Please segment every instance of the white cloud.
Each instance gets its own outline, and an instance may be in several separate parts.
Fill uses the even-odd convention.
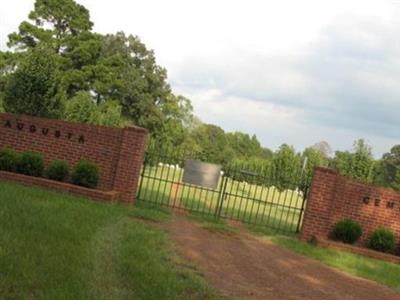
[[[228,130],[241,130],[258,135],[265,146],[276,148],[282,142],[292,143],[299,149],[320,140],[328,140],[334,148],[350,148],[354,139],[363,137],[370,141],[378,155],[400,140],[398,114],[400,110],[400,48],[399,44],[400,22],[400,4],[391,0],[346,0],[328,1],[312,0],[296,1],[234,0],[202,1],[186,0],[110,1],[78,0],[90,10],[96,32],[107,33],[122,30],[139,36],[149,47],[154,49],[159,63],[167,68],[173,89],[191,98],[196,112],[204,121],[215,123]],[[16,29],[33,6],[33,0],[1,0],[0,5],[0,47],[4,48],[7,34]]]

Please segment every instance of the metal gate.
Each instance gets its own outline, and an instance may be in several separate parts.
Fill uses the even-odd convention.
[[[245,165],[223,167],[217,189],[211,189],[182,182],[184,162],[188,159],[196,159],[199,155],[177,154],[171,155],[172,151],[163,151],[154,146],[147,149],[139,183],[137,199],[141,201],[207,215],[213,215],[218,218],[225,218],[262,226],[284,232],[295,233],[299,231],[302,220],[308,188],[303,182],[301,171],[291,180],[277,180],[271,170],[266,170],[260,167],[251,169]]]

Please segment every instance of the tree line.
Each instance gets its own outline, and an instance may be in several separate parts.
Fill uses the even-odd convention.
[[[307,148],[301,153],[295,151],[293,146],[282,144],[276,152],[262,146],[256,136],[240,132],[226,132],[218,126],[201,122],[193,113],[193,108],[189,99],[181,95],[174,94],[167,81],[167,71],[156,63],[155,55],[138,37],[120,32],[105,35],[94,32],[89,10],[72,0],[36,0],[33,9],[15,32],[9,34],[8,51],[0,51],[0,111],[111,126],[137,125],[148,129],[153,142],[174,149],[195,153],[202,160],[222,164],[233,169],[243,168],[257,170],[267,178],[272,178],[277,186],[283,188],[295,188],[301,178],[304,186],[309,186],[314,166],[328,166],[336,169],[344,175],[400,190],[400,146],[395,146],[379,160],[374,160],[370,146],[362,140],[355,141],[353,150],[332,152],[325,141]]]

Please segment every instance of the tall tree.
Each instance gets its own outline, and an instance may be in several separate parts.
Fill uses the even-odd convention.
[[[278,188],[282,190],[290,188],[293,189],[297,187],[299,183],[300,165],[300,157],[296,153],[294,148],[284,143],[275,153],[273,159],[272,164],[274,176],[274,180]]]
[[[132,36],[126,36],[122,31],[114,35],[108,35],[104,37],[103,45],[100,59],[97,65],[93,67],[93,74],[100,74],[93,84],[93,89],[98,96],[99,100],[109,97],[118,100],[122,106],[123,114],[133,120],[136,125],[142,126],[147,128],[154,132],[161,127],[165,119],[168,108],[162,110],[167,106],[171,106],[170,102],[180,100],[175,97],[171,96],[172,92],[166,80],[167,77],[166,70],[157,65],[153,51],[148,50],[144,44],[136,37]]]
[[[189,151],[190,148],[189,143],[190,126],[192,125],[194,117],[193,114],[193,108],[189,99],[182,96],[176,96],[172,94],[169,96],[173,99],[168,99],[161,107],[162,112],[165,116],[162,125],[153,133],[153,137],[159,144],[162,143],[166,147],[182,147]]]
[[[305,167],[302,174],[303,176],[302,181],[303,179],[302,185],[305,187],[309,187],[311,184],[311,182],[315,167],[322,166],[326,166],[327,164],[327,160],[324,155],[319,149],[313,146],[307,148],[303,151],[301,160]]]
[[[374,162],[371,146],[366,143],[363,139],[358,139],[360,140],[355,141],[353,148],[354,154],[353,153],[352,172],[352,177],[357,179],[371,181],[372,170]]]
[[[234,155],[233,150],[229,146],[225,133],[223,129],[215,125],[209,124],[204,124],[194,130],[191,135],[200,147],[200,158],[205,161],[223,164],[226,164],[231,161]]]
[[[396,190],[400,190],[400,145],[397,145],[391,148],[390,152],[386,153],[382,157],[382,159],[377,162],[374,168],[373,177],[373,181],[378,184],[383,186],[390,187]]]
[[[228,133],[226,135],[228,143],[235,153],[235,156],[238,158],[247,159],[253,157],[261,157],[265,158],[268,154],[267,155],[267,150],[263,150],[260,143],[255,135],[251,136],[247,134],[240,132],[234,132]]]
[[[73,121],[77,122],[101,125],[104,125],[118,127],[122,124],[121,112],[121,108],[118,103],[112,101],[108,101],[97,105],[92,97],[89,92],[80,91],[66,103],[64,114],[64,118],[69,121]]]
[[[153,51],[148,50],[144,44],[136,37],[121,32],[104,36],[93,32],[89,12],[85,7],[72,0],[36,0],[34,8],[30,13],[27,20],[21,23],[18,31],[9,35],[9,47],[15,50],[19,57],[23,57],[33,49],[39,47],[52,51],[58,56],[58,67],[61,85],[67,100],[72,99],[78,92],[85,91],[89,93],[98,106],[112,108],[114,104],[107,105],[108,101],[116,101],[121,105],[123,117],[134,124],[148,128],[153,136],[166,137],[165,132],[178,124],[171,121],[178,119],[175,107],[181,105],[184,101],[178,97],[174,96],[166,80],[167,76],[165,69],[157,65]],[[0,71],[8,69],[12,73],[16,70],[9,61],[4,68],[3,52],[0,57]],[[7,77],[0,72],[0,96]],[[181,126],[177,126],[176,131],[182,130]]]
[[[332,153],[333,152],[331,147],[328,142],[325,141],[321,141],[311,146],[320,153],[324,159],[328,159],[331,157]]]
[[[340,152],[342,151],[336,151],[335,156],[332,162],[332,166],[337,169],[340,174],[346,176],[365,181],[371,181],[372,170],[374,165],[374,160],[372,154],[371,148],[363,139],[359,139],[354,142],[353,148],[352,152],[348,151]]]
[[[15,72],[11,74],[7,81],[4,91],[4,108],[9,112],[20,114],[24,114],[52,118],[58,118],[62,115],[63,93],[60,89],[60,77],[58,71],[58,60],[54,53],[41,47],[39,47],[30,51],[24,58]]]
[[[69,46],[70,41],[81,34],[92,29],[93,23],[90,21],[89,12],[85,7],[72,0],[36,0],[34,6],[34,10],[29,13],[28,17],[29,21],[24,21],[20,24],[18,32],[9,35],[9,41],[8,46],[15,47],[20,50],[25,50],[36,46],[41,43],[45,43],[57,53],[64,52]]]
[[[331,162],[330,166],[337,170],[341,175],[346,176],[352,176],[352,164],[353,156],[351,152],[349,151],[336,151],[334,157]]]

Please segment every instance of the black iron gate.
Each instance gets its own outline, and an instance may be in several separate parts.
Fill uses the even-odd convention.
[[[213,189],[187,184],[182,181],[184,164],[186,159],[197,159],[196,155],[178,154],[171,155],[171,151],[163,151],[154,147],[149,147],[146,152],[145,160],[142,170],[137,197],[138,201],[142,201],[197,213],[230,219],[263,226],[280,231],[294,233],[299,231],[301,225],[308,187],[302,177],[301,170],[293,178],[284,180],[277,180],[272,170],[260,167],[251,169],[247,164],[223,167],[217,189]]]

